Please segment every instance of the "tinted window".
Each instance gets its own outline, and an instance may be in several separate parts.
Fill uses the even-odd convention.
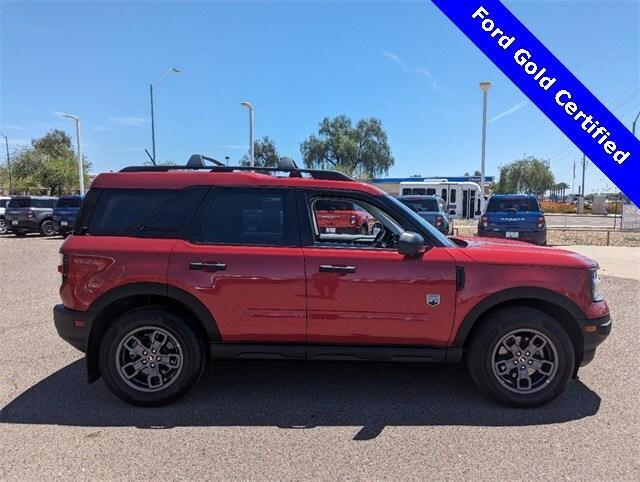
[[[497,198],[494,197],[490,199],[487,209],[487,212],[505,211],[526,212],[539,212],[539,208],[537,200],[531,197]]]
[[[428,196],[429,195],[435,195],[436,193],[436,192],[435,188],[428,188],[426,192]]]
[[[160,189],[107,189],[101,191],[86,231],[93,235],[159,237],[179,237],[196,210],[208,188],[194,187],[180,190]]]
[[[441,197],[444,201],[445,203],[447,200],[447,189],[445,188],[444,187],[441,191]]]
[[[411,209],[416,212],[434,212],[439,211],[438,207],[438,203],[436,199],[401,199],[402,204],[403,203]]]
[[[359,209],[352,203],[338,200],[326,199],[321,199],[316,202],[315,209],[325,211],[347,211]]]
[[[193,235],[195,241],[204,243],[221,244],[285,246],[294,244],[294,240],[286,234],[295,228],[295,210],[286,208],[287,200],[287,193],[282,189],[258,189],[228,188],[211,191],[204,204],[199,217],[194,224]]]
[[[0,208],[5,208],[7,206],[8,200],[4,199],[0,199]]]
[[[54,199],[32,199],[31,202],[31,206],[35,208],[52,208],[55,206],[56,200]]]
[[[31,199],[29,198],[13,198],[8,202],[8,207],[13,208],[27,208],[31,206]]]
[[[70,198],[61,198],[57,201],[56,206],[58,208],[79,208],[81,204],[81,198],[78,198],[72,197]]]
[[[456,202],[456,197],[457,191],[454,189],[452,189],[450,193],[450,202],[453,204],[457,203]]]

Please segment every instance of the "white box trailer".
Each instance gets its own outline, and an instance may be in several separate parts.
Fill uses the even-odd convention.
[[[444,201],[450,217],[457,219],[472,219],[481,214],[482,207],[480,186],[474,182],[451,182],[444,180],[424,180],[426,181],[406,182],[400,182],[400,195],[436,195],[441,197]]]

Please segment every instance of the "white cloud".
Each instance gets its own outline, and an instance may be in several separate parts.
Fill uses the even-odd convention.
[[[418,74],[426,78],[429,83],[430,87],[435,91],[441,91],[441,90],[435,78],[431,72],[427,69],[422,67],[409,67],[406,63],[401,57],[396,54],[387,51],[383,51],[383,55],[398,65],[403,71],[407,73]]]
[[[135,117],[109,117],[109,121],[122,125],[127,126],[131,126],[138,127],[144,125],[149,121],[145,118]]]
[[[505,111],[495,116],[489,120],[489,123],[493,122],[499,119],[507,116],[520,110],[526,106],[528,104],[528,100],[524,99],[526,100],[521,101]]]

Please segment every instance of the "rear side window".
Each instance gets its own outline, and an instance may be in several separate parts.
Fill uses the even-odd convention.
[[[494,198],[496,197],[490,199],[487,209],[488,212],[504,211],[523,212],[538,212],[540,211],[538,203],[535,198]]]
[[[193,238],[195,242],[214,244],[284,246],[298,244],[295,237],[296,223],[293,195],[282,189],[259,188],[226,188],[212,190],[203,205],[200,214],[193,224]]]
[[[29,198],[13,198],[8,202],[8,207],[13,208],[26,208],[31,207],[31,199]]]
[[[56,199],[32,199],[31,202],[31,207],[36,208],[52,208],[54,207],[56,203]]]
[[[82,220],[84,233],[103,236],[164,237],[166,238],[179,237],[186,226],[191,219],[207,191],[208,187],[191,187],[180,190],[168,189],[106,189],[100,191],[88,223]],[[92,194],[89,205],[94,204]]]

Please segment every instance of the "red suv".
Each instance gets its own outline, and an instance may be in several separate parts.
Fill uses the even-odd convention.
[[[488,397],[513,406],[537,406],[557,397],[582,365],[587,364],[611,329],[609,309],[597,290],[597,263],[573,252],[508,241],[447,238],[405,205],[376,188],[336,172],[301,170],[294,166],[276,168],[142,166],[98,175],[85,199],[73,233],[61,246],[62,304],[54,308],[55,325],[61,337],[85,353],[90,383],[102,376],[111,390],[125,401],[140,405],[160,405],[177,399],[193,386],[207,365],[221,359],[276,359],[465,362],[476,384]],[[366,233],[327,232],[321,220],[327,204],[348,203],[377,227]]]

